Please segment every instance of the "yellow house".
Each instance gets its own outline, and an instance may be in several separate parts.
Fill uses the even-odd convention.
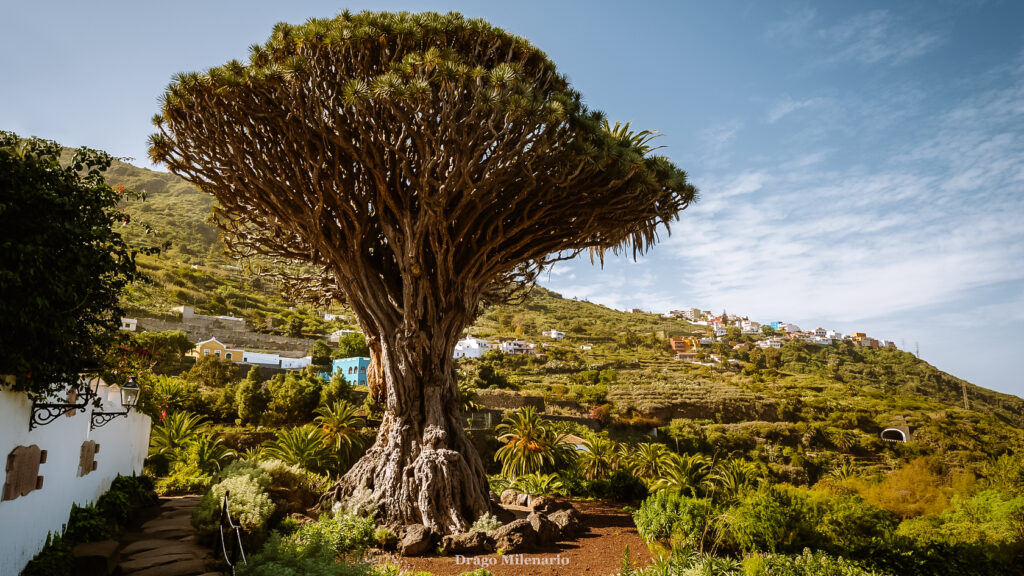
[[[200,358],[206,356],[213,355],[223,360],[234,362],[242,362],[244,351],[240,349],[232,349],[228,348],[216,338],[212,338],[198,343],[193,351],[190,355]]]

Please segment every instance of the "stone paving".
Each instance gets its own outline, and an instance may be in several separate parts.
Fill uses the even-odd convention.
[[[197,543],[190,522],[192,513],[199,503],[200,496],[161,497],[157,516],[145,522],[138,531],[127,532],[121,537],[120,568],[122,576],[219,576],[216,559],[210,549]]]

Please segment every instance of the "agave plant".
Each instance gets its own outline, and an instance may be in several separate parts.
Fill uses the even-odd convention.
[[[558,474],[543,474],[535,473],[517,478],[513,484],[514,488],[526,494],[554,494],[560,492],[563,488],[563,484]]]
[[[652,485],[652,490],[686,493],[693,497],[697,497],[710,471],[710,464],[706,458],[700,455],[685,455],[671,454],[663,468],[662,473]]]
[[[323,473],[329,471],[336,461],[335,452],[326,435],[320,427],[309,425],[277,431],[277,438],[264,446],[266,456],[270,458],[276,458],[286,463],[298,466],[315,473]]]

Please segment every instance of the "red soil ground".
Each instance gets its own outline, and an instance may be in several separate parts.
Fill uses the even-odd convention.
[[[646,566],[651,560],[651,554],[638,534],[630,514],[622,511],[622,507],[600,502],[573,502],[582,514],[581,522],[588,530],[576,538],[528,554],[500,556],[496,554],[460,558],[456,556],[429,556],[414,558],[388,557],[382,559],[410,572],[425,571],[441,576],[451,576],[485,567],[498,576],[572,576],[576,575],[605,576],[619,572],[624,549],[628,545],[634,566]]]

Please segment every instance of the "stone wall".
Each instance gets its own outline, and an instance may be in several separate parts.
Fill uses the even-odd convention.
[[[198,315],[179,321],[170,321],[152,318],[138,318],[138,328],[150,331],[180,330],[185,332],[191,340],[198,342],[211,338],[215,338],[227,345],[248,350],[269,350],[281,353],[291,353],[301,356],[307,354],[316,340],[258,333],[238,328],[238,323],[205,316]]]

